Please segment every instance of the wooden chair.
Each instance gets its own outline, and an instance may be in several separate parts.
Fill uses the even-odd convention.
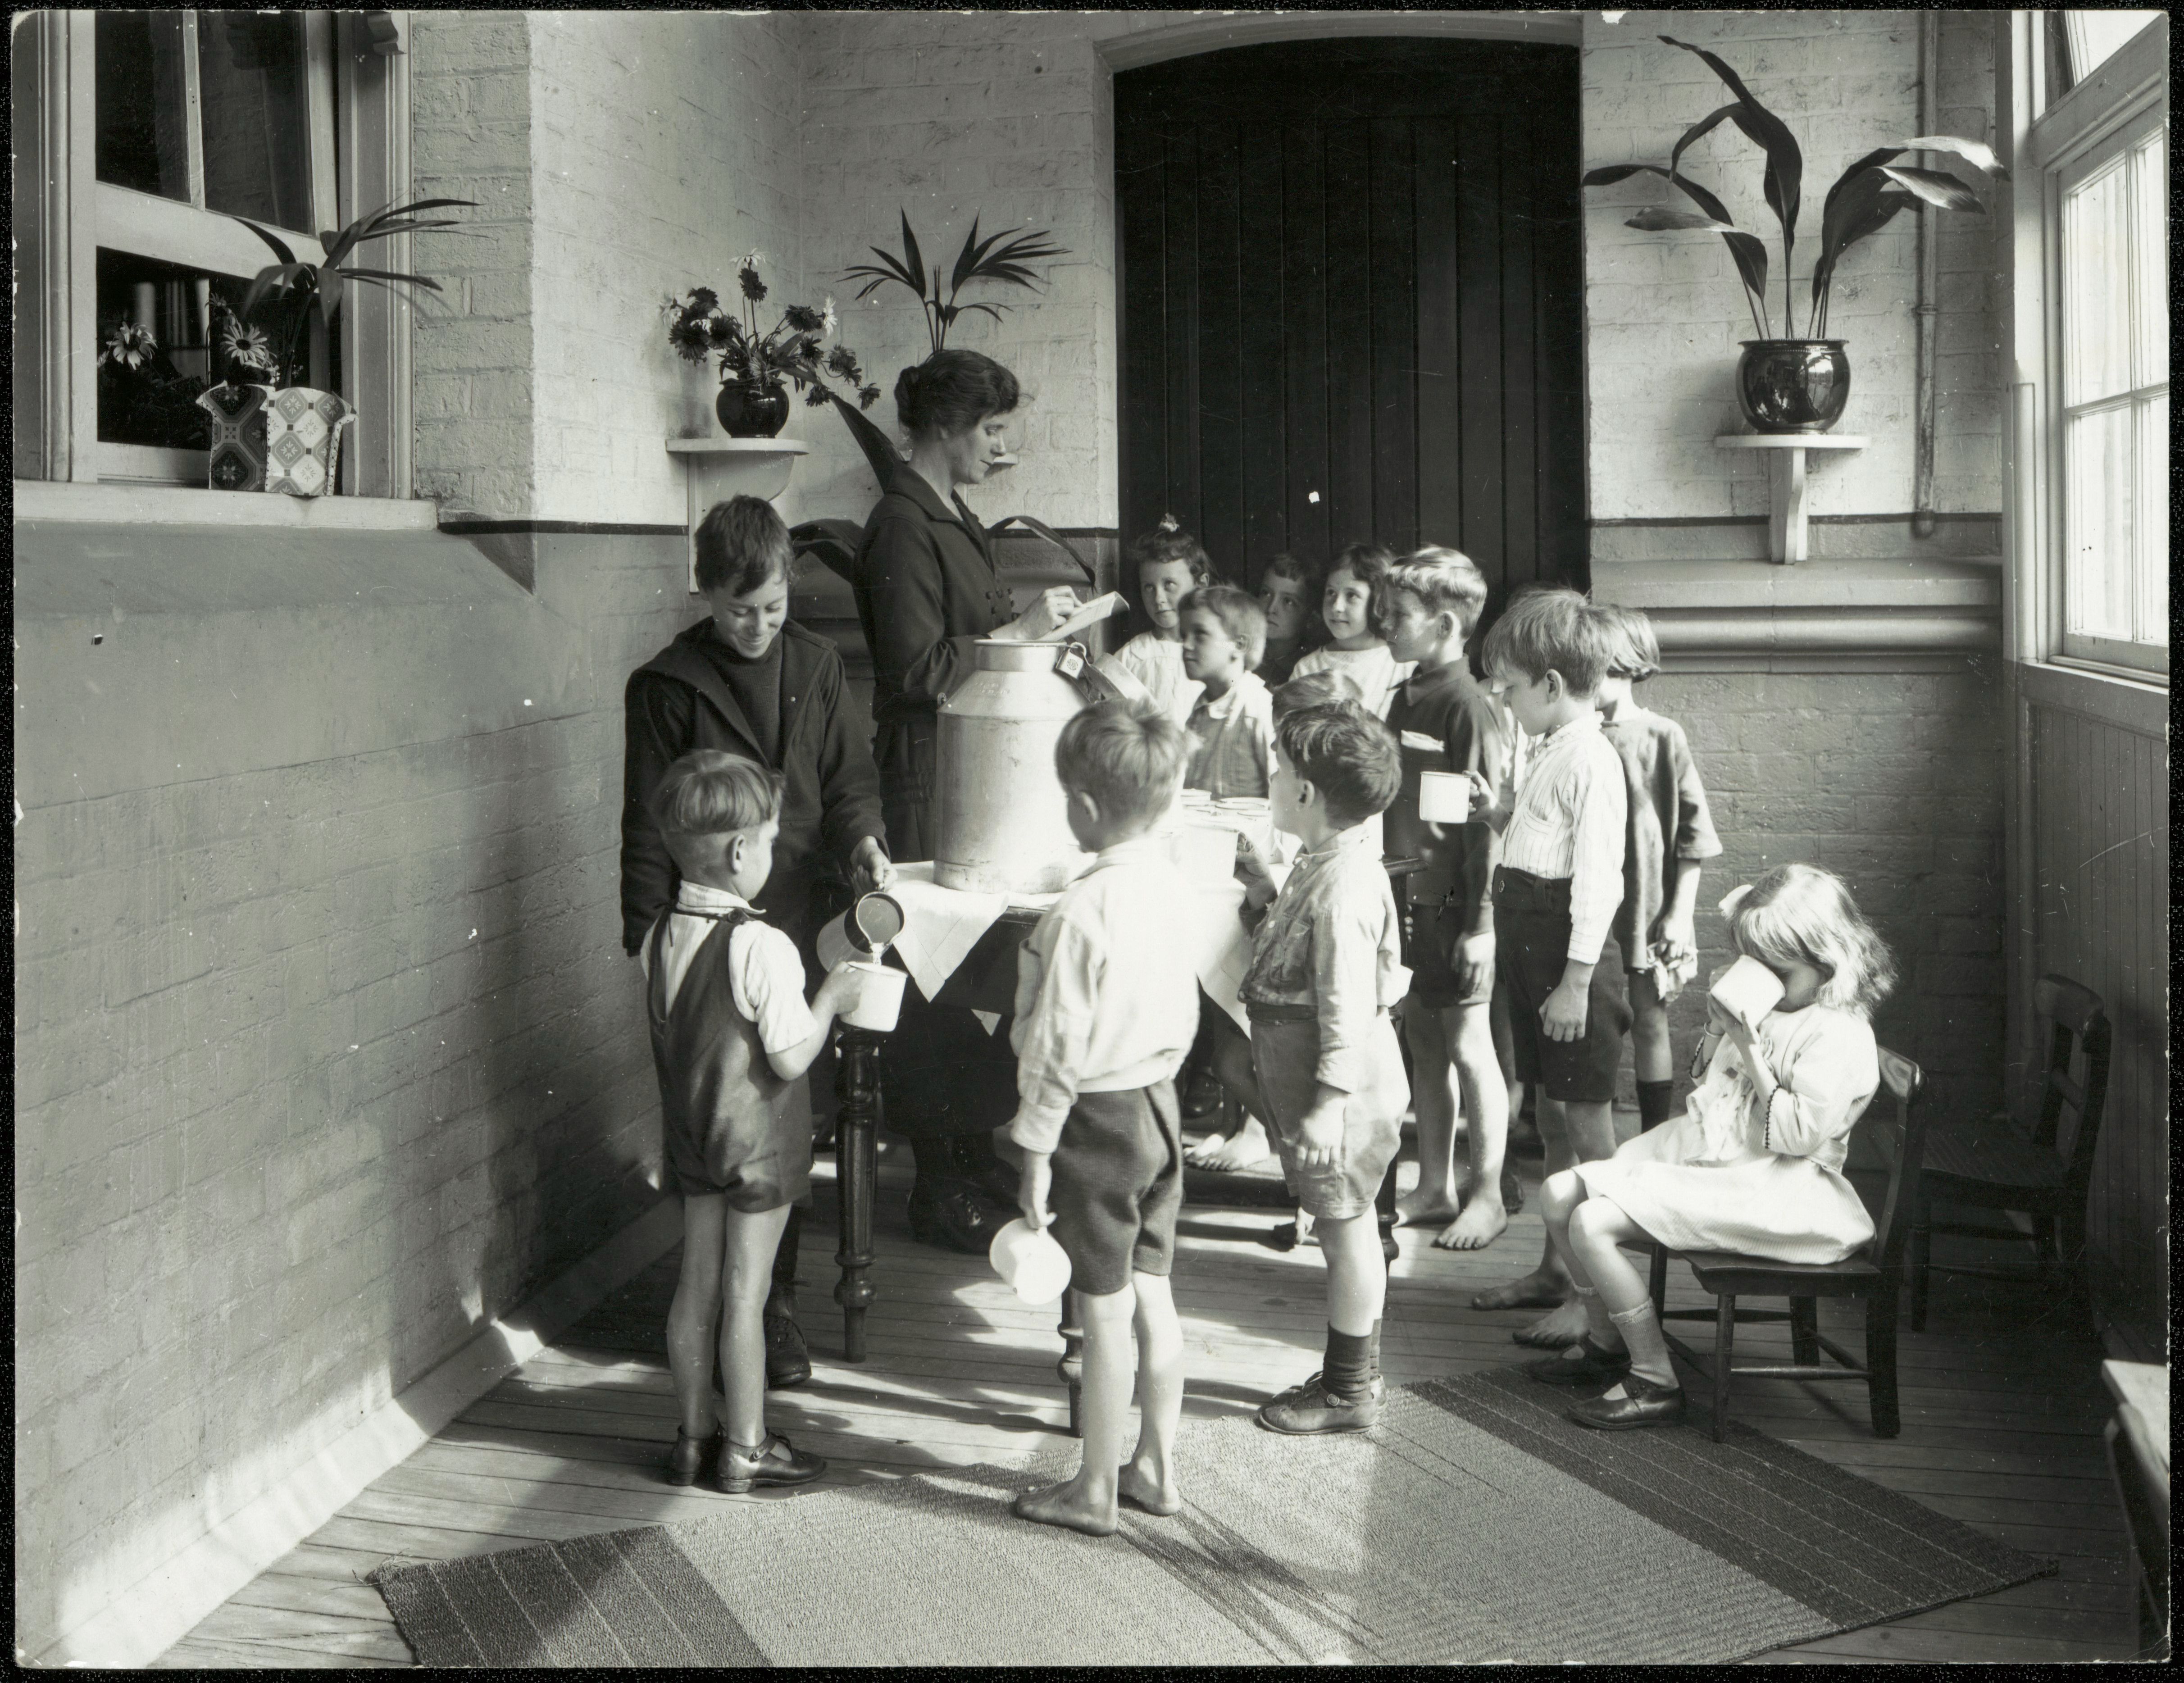
[[[1892,1438],[1900,1432],[1896,1363],[1898,1297],[1912,1211],[1916,1207],[1925,1126],[1922,1073],[1915,1063],[1883,1048],[1879,1053],[1882,1085],[1894,1101],[1892,1114],[1876,1102],[1861,1124],[1888,1167],[1888,1178],[1873,1241],[1860,1254],[1833,1264],[1805,1266],[1730,1252],[1679,1251],[1673,1254],[1690,1265],[1701,1287],[1717,1299],[1714,1308],[1668,1311],[1664,1307],[1669,1250],[1653,1246],[1650,1290],[1668,1344],[1674,1353],[1712,1381],[1714,1440],[1724,1437],[1732,1379],[1738,1376],[1864,1382],[1868,1388],[1875,1435]],[[1817,1330],[1817,1300],[1821,1296],[1863,1298],[1866,1306],[1866,1351],[1863,1363]],[[1793,1360],[1790,1364],[1732,1365],[1735,1329],[1738,1324],[1786,1322],[1791,1324]],[[1716,1326],[1711,1366],[1666,1328],[1669,1321],[1712,1318]],[[1739,1310],[1736,1300],[1747,1296],[1788,1298],[1788,1312]],[[1820,1363],[1823,1351],[1833,1362]]]
[[[1911,1236],[1911,1327],[1925,1329],[1930,1271],[2029,1284],[2047,1278],[2052,1267],[2064,1273],[2092,1324],[2090,1285],[2084,1262],[2090,1184],[2108,1083],[2112,1030],[2103,1001],[2095,993],[2053,973],[2036,983],[2034,1002],[2040,1019],[2049,1025],[2049,1055],[2036,1122],[2028,1134],[2004,1112],[1980,1124],[1941,1123],[1933,1128]],[[1936,1232],[2031,1244],[2036,1251],[2036,1271],[1930,1262],[1931,1234]],[[2030,1215],[2033,1229],[2029,1234],[2011,1225],[1933,1222],[1930,1207],[1937,1202]],[[2073,1113],[2074,1125],[2065,1142],[2059,1125],[2066,1105]],[[2076,1054],[2083,1053],[2083,1085],[2069,1073]]]

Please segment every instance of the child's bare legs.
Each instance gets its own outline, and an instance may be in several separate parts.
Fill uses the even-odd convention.
[[[1461,1215],[1435,1240],[1435,1246],[1458,1250],[1483,1249],[1507,1229],[1507,1218],[1502,1196],[1508,1116],[1504,1084],[1495,1050],[1487,1005],[1480,1003],[1457,1006],[1439,1014],[1459,1084],[1468,1129],[1469,1165]]]
[[[719,1333],[719,1360],[726,1390],[725,1424],[730,1441],[747,1448],[764,1442],[765,1347],[762,1311],[772,1285],[772,1265],[790,1206],[752,1214],[726,1208],[722,1200],[722,1294],[724,1300]]]
[[[1658,1318],[1652,1312],[1649,1289],[1621,1246],[1645,1241],[1649,1236],[1611,1199],[1582,1196],[1564,1217],[1563,1245],[1573,1281],[1591,1286],[1598,1295],[1583,1301],[1591,1311],[1586,1319],[1605,1323],[1605,1333],[1588,1328],[1595,1342],[1608,1349],[1628,1347],[1632,1375],[1658,1385],[1674,1386],[1677,1382]],[[1604,1394],[1604,1401],[1621,1401],[1627,1393],[1619,1383]]]
[[[682,1200],[684,1231],[680,1269],[666,1325],[669,1361],[684,1436],[694,1439],[710,1439],[717,1426],[711,1399],[716,1339],[721,1324],[721,1280],[725,1198],[716,1195],[686,1195]]]
[[[1233,1134],[1210,1138],[1184,1152],[1184,1162],[1192,1167],[1225,1171],[1238,1170],[1258,1163],[1272,1154],[1271,1144],[1257,1113],[1261,1105],[1248,1040],[1219,1008],[1206,1003],[1202,1008],[1213,1017],[1210,1026],[1210,1062],[1213,1074],[1240,1120]]]
[[[1139,1273],[1133,1275],[1136,1296],[1134,1325],[1138,1351],[1138,1398],[1140,1417],[1140,1435],[1132,1459],[1121,1468],[1118,1495],[1150,1513],[1163,1516],[1177,1513],[1182,1506],[1173,1466],[1173,1453],[1184,1393],[1183,1341],[1168,1277]]]
[[[1412,1059],[1412,1103],[1417,1128],[1419,1179],[1413,1191],[1397,1201],[1398,1220],[1404,1224],[1444,1223],[1456,1218],[1460,1202],[1453,1162],[1456,1124],[1461,1106],[1457,1078],[1447,1026],[1455,1012],[1425,1006],[1414,997],[1403,1006],[1403,1030]]]
[[[1633,1018],[1631,1029],[1635,1080],[1646,1083],[1673,1081],[1674,1074],[1668,1007],[1660,997],[1651,970],[1630,973],[1630,1000]]]
[[[1132,1321],[1137,1307],[1134,1285],[1127,1284],[1118,1291],[1104,1295],[1077,1294],[1084,1326],[1080,1418],[1083,1458],[1078,1475],[1065,1483],[1018,1494],[1011,1509],[1020,1518],[1101,1536],[1112,1535],[1117,1527],[1118,1478],[1133,1385]],[[1180,1330],[1175,1335],[1174,1359],[1179,1368]],[[1178,1374],[1177,1409],[1180,1402]]]
[[[1615,1155],[1612,1101],[1561,1102],[1571,1164],[1602,1160]],[[1543,1349],[1559,1349],[1574,1343],[1587,1330],[1584,1306],[1572,1299],[1563,1301],[1537,1321],[1512,1335],[1518,1343]],[[1543,1130],[1549,1102],[1542,1094],[1541,1108]]]

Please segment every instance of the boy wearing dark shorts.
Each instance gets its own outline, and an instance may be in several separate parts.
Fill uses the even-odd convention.
[[[1374,1199],[1398,1148],[1409,1093],[1390,1013],[1408,989],[1408,973],[1400,961],[1400,922],[1369,817],[1385,810],[1401,780],[1396,737],[1358,704],[1338,703],[1299,710],[1279,722],[1270,800],[1274,825],[1302,842],[1304,848],[1256,930],[1251,961],[1239,991],[1250,1018],[1254,1069],[1267,1120],[1288,1181],[1313,1221],[1328,1272],[1328,1334],[1322,1371],[1264,1402],[1256,1415],[1261,1427],[1291,1435],[1364,1430],[1377,1422],[1385,1396],[1378,1350],[1388,1269],[1374,1218]],[[1246,917],[1265,905],[1263,879],[1247,891]]]
[[[1567,588],[1523,593],[1485,638],[1481,652],[1490,683],[1535,743],[1510,806],[1474,776],[1474,805],[1502,834],[1493,887],[1497,978],[1508,1000],[1516,1078],[1562,1105],[1574,1162],[1600,1161],[1615,1153],[1612,1106],[1628,1009],[1612,972],[1598,963],[1622,897],[1628,798],[1620,760],[1603,737],[1593,698],[1618,644],[1607,613]],[[1585,1324],[1564,1307],[1519,1335],[1525,1341],[1577,1341]],[[1524,1282],[1546,1287],[1560,1268],[1550,1257]]]
[[[1412,1058],[1420,1169],[1418,1188],[1397,1207],[1405,1223],[1439,1226],[1436,1246],[1459,1250],[1481,1249],[1499,1236],[1518,1203],[1518,1188],[1506,1166],[1507,1092],[1495,1048],[1490,1018],[1495,977],[1492,875],[1498,837],[1481,816],[1453,824],[1426,822],[1418,810],[1423,772],[1475,772],[1497,789],[1509,779],[1510,747],[1500,709],[1471,675],[1465,651],[1487,600],[1486,582],[1470,559],[1451,549],[1428,547],[1387,573],[1381,629],[1396,660],[1414,663],[1412,676],[1398,688],[1386,718],[1404,748],[1404,783],[1386,818],[1390,855],[1424,861],[1405,882],[1412,909],[1405,956],[1412,986],[1401,1016]],[[1469,1175],[1462,1190],[1454,1182],[1453,1143],[1459,1116],[1468,1123]]]
[[[1197,1026],[1198,978],[1186,949],[1173,938],[1173,908],[1192,892],[1154,830],[1177,801],[1190,742],[1180,725],[1156,708],[1109,702],[1086,708],[1062,728],[1054,758],[1072,834],[1096,859],[1091,869],[1065,889],[1020,950],[1011,1043],[1017,1056],[1019,1106],[1008,1131],[1024,1155],[1019,1201],[1027,1224],[1048,1228],[1069,1258],[1084,1327],[1081,1470],[1067,1483],[1019,1494],[1013,1508],[1021,1518],[1104,1536],[1117,1530],[1119,1499],[1162,1516],[1180,1508],[1171,1457],[1182,1399],[1182,1337],[1168,1284],[1182,1177],[1180,1116],[1174,1081]],[[1134,1326],[1142,1418],[1138,1446],[1126,1464],[1122,1456],[1133,1390],[1131,1341]]]

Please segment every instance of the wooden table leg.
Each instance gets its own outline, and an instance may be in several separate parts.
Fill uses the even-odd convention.
[[[1077,1293],[1066,1290],[1062,1296],[1059,1332],[1064,1348],[1056,1372],[1067,1388],[1069,1405],[1069,1435],[1082,1437],[1083,1323]]]
[[[866,1360],[865,1314],[876,1293],[866,1274],[872,1260],[872,1218],[876,1190],[876,1130],[878,1119],[879,1035],[846,1027],[841,1035],[835,1084],[839,1102],[836,1126],[837,1173],[840,1212],[840,1246],[834,1258],[842,1273],[833,1295],[844,1316],[844,1359],[855,1363]]]

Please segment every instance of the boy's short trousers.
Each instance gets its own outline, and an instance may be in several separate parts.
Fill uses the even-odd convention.
[[[1097,1296],[1113,1295],[1128,1284],[1134,1273],[1166,1277],[1171,1271],[1177,1218],[1182,1195],[1180,1114],[1174,1082],[1169,1078],[1143,1088],[1078,1095],[1052,1155],[1051,1234],[1072,1262],[1071,1290]]]
[[[683,1196],[725,1195],[729,1207],[743,1213],[760,1213],[794,1203],[809,1206],[813,1151],[811,1117],[802,1079],[792,1086],[777,1114],[755,1101],[744,1116],[714,1118],[700,1139],[663,1119],[663,1184],[665,1190]]]
[[[1382,1015],[1364,1051],[1368,1085],[1348,1096],[1340,1150],[1331,1165],[1310,1167],[1299,1159],[1302,1122],[1317,1096],[1320,1029],[1316,1020],[1268,1020],[1255,1013],[1251,1023],[1253,1060],[1268,1129],[1279,1154],[1286,1182],[1297,1195],[1300,1207],[1316,1218],[1346,1219],[1368,1212],[1401,1145],[1401,1121],[1410,1099],[1400,1045],[1391,1020]]]
[[[1549,1039],[1541,1023],[1540,1011],[1562,978],[1567,961],[1570,929],[1568,881],[1544,879],[1507,867],[1497,867],[1495,878],[1497,975],[1508,996],[1515,1078],[1527,1084],[1540,1084],[1548,1098],[1575,1102],[1611,1102],[1614,1096],[1621,1039],[1630,1023],[1630,1011],[1613,980],[1618,967],[1606,961],[1595,965],[1589,992],[1586,1032],[1574,1042]]]
[[[1458,910],[1430,901],[1411,905],[1402,959],[1412,972],[1410,997],[1426,1007],[1436,1010],[1491,1003],[1496,970],[1490,958],[1478,985],[1468,992],[1461,985],[1454,960],[1457,948],[1464,935],[1463,920]]]

